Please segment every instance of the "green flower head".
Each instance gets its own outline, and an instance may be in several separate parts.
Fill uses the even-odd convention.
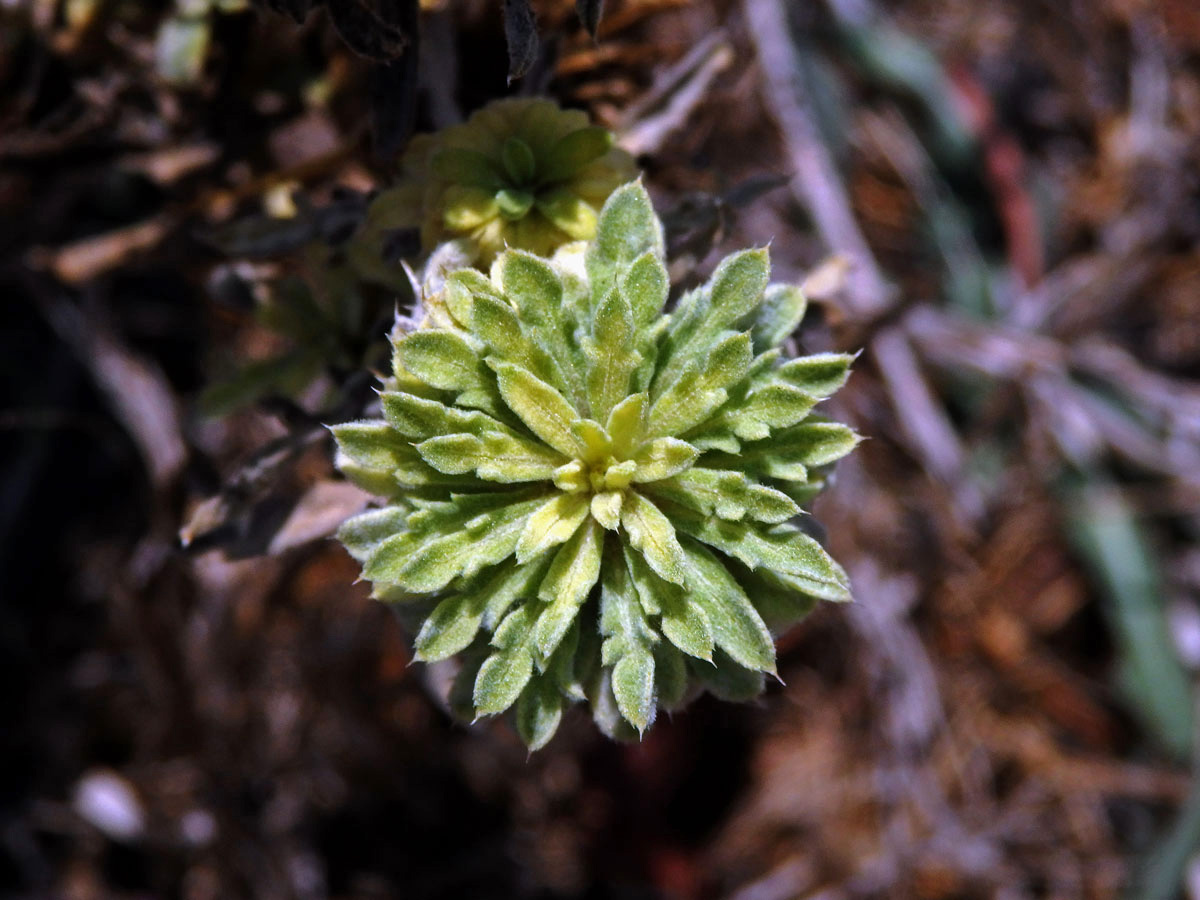
[[[613,135],[601,127],[591,126],[585,112],[563,109],[547,99],[518,98],[496,101],[474,113],[465,123],[414,139],[404,158],[399,183],[376,198],[369,215],[368,231],[377,233],[404,227],[420,227],[423,248],[428,250],[449,239],[465,239],[478,254],[480,264],[487,266],[505,247],[515,247],[546,256],[569,241],[592,239],[598,211],[611,192],[637,175],[631,156],[613,145]]]
[[[798,288],[768,284],[767,251],[740,252],[723,261],[707,284],[683,296],[669,313],[661,226],[639,182],[616,191],[602,210],[595,239],[544,259],[520,250],[501,253],[488,276],[466,268],[448,276],[441,294],[429,299],[425,325],[393,339],[395,375],[381,396],[384,419],[336,426],[340,467],[347,476],[389,499],[390,504],[347,521],[339,534],[382,599],[392,600],[418,624],[416,655],[427,662],[460,655],[462,664],[452,699],[475,717],[513,708],[519,733],[535,749],[551,738],[568,703],[586,700],[602,729],[618,737],[646,729],[659,707],[672,708],[703,688],[730,699],[754,696],[775,667],[772,633],[801,618],[818,599],[848,600],[846,573],[794,520],[822,484],[822,469],[856,446],[853,431],[814,413],[814,407],[844,383],[852,357],[835,353],[786,359],[778,347],[799,324],[806,304]]]

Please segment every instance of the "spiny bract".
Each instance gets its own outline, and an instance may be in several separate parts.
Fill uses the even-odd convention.
[[[565,243],[593,238],[598,210],[614,190],[637,175],[630,155],[614,147],[611,132],[590,124],[585,112],[563,109],[549,99],[509,98],[486,105],[462,124],[414,139],[405,155],[400,181],[373,201],[366,228],[369,237],[402,228],[420,228],[423,248],[429,250],[448,239],[465,239],[485,267],[508,245],[548,256]]]
[[[660,225],[640,182],[620,188],[603,208],[595,241],[566,248],[548,260],[518,250],[501,253],[488,276],[467,268],[449,275],[441,292],[428,300],[425,325],[393,339],[395,375],[381,396],[384,419],[335,426],[340,467],[354,480],[393,504],[348,520],[339,534],[382,599],[395,601],[419,623],[417,658],[435,662],[461,653],[462,667],[451,701],[475,716],[501,713],[515,704],[518,732],[535,749],[552,737],[567,703],[586,699],[605,733],[628,736],[649,726],[658,707],[673,708],[704,687],[729,699],[753,697],[775,665],[772,633],[801,618],[817,599],[848,600],[847,576],[818,543],[791,521],[821,486],[820,470],[857,445],[852,430],[812,413],[816,404],[844,383],[852,357],[831,353],[785,360],[777,346],[798,326],[806,305],[798,288],[769,284],[766,250],[739,252],[720,264],[710,281],[663,314],[668,292]]]

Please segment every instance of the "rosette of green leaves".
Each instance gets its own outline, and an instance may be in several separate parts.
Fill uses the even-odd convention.
[[[493,102],[475,112],[466,122],[414,139],[404,157],[398,182],[373,201],[364,231],[351,247],[365,268],[378,258],[385,234],[398,229],[418,228],[426,252],[447,240],[460,239],[470,243],[485,268],[507,246],[547,256],[567,242],[590,239],[594,235],[598,211],[611,192],[637,175],[632,157],[614,145],[611,132],[591,124],[585,112],[564,109],[543,98],[510,98]]]
[[[766,250],[740,252],[721,262],[708,284],[683,296],[670,313],[660,225],[640,182],[620,188],[602,209],[595,239],[582,250],[544,259],[519,250],[502,253],[487,276],[472,269],[452,273],[425,326],[395,338],[394,377],[381,395],[383,419],[335,426],[340,466],[347,477],[387,498],[390,504],[347,521],[339,535],[381,598],[394,601],[419,624],[415,650],[422,661],[462,658],[452,700],[473,717],[514,710],[518,731],[533,749],[552,736],[568,703],[587,701],[598,724],[610,735],[629,735],[650,725],[658,708],[672,708],[703,688],[730,699],[755,696],[776,667],[772,634],[802,617],[817,600],[848,600],[846,573],[795,520],[822,483],[822,470],[857,445],[855,433],[813,411],[846,380],[851,356],[831,353],[787,359],[779,347],[805,314],[804,297],[797,288],[769,284]]]

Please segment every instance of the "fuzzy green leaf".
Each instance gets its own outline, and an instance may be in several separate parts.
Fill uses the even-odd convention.
[[[624,719],[620,711],[612,687],[612,669],[605,667],[597,670],[588,686],[587,694],[593,720],[602,733],[611,739],[621,741],[635,740],[640,736],[638,731]]]
[[[401,465],[410,452],[410,445],[385,422],[367,420],[351,422],[333,426],[329,429],[333,435],[340,450],[356,463],[372,468],[389,470]]]
[[[497,652],[488,657],[479,670],[474,686],[474,704],[478,715],[498,714],[509,708],[529,681],[533,671],[533,660],[530,652],[523,647],[512,650]]]
[[[612,442],[613,452],[627,459],[642,438],[645,428],[645,416],[648,399],[646,393],[637,393],[627,397],[615,406],[609,415],[606,430]]]
[[[377,469],[372,469],[359,465],[340,452],[335,455],[335,465],[347,480],[361,489],[373,495],[394,500],[399,499],[402,493],[401,486],[391,472]]]
[[[619,491],[608,491],[593,494],[590,506],[591,514],[602,527],[611,531],[616,531],[620,523],[620,515],[624,500],[624,493]]]
[[[738,401],[728,403],[699,428],[689,432],[688,438],[702,448],[719,448],[738,452],[742,441],[756,441],[765,439],[775,430],[792,426],[802,421],[816,404],[817,398],[791,385],[770,383]]]
[[[684,298],[677,309],[667,330],[667,337],[657,383],[661,385],[669,384],[683,367],[687,366],[696,355],[714,344],[722,333],[751,313],[760,301],[769,276],[769,258],[766,249],[745,251],[726,258],[718,267],[708,285]]]
[[[531,431],[549,446],[570,457],[584,450],[571,427],[581,417],[554,387],[541,380],[526,369],[513,364],[489,359],[488,362],[496,373],[501,394],[508,405]]]
[[[431,662],[448,658],[460,652],[470,645],[479,631],[487,598],[479,591],[467,593],[456,593],[441,601],[424,622],[415,641],[415,658],[420,661]]]
[[[668,297],[669,283],[667,271],[659,255],[652,250],[638,257],[621,277],[619,283],[619,291],[629,304],[636,324],[641,327],[649,326],[662,311]]]
[[[750,338],[747,333],[729,335],[714,346],[708,354],[702,368],[696,363],[689,364],[678,379],[653,403],[649,412],[646,433],[651,436],[682,434],[702,423],[724,403],[728,396],[725,388],[745,376],[752,362]]]
[[[512,188],[505,188],[495,193],[495,199],[498,210],[503,218],[512,221],[517,221],[525,217],[534,205],[535,197],[531,192]]]
[[[585,342],[584,348],[588,363],[587,394],[593,416],[602,420],[607,418],[614,407],[629,395],[630,376],[641,361],[641,355],[634,349],[634,319],[629,303],[621,293],[612,291],[601,304],[594,317],[592,338]]]
[[[651,569],[640,554],[627,549],[625,553],[625,561],[643,609],[648,616],[659,615],[662,634],[677,648],[690,656],[706,660],[711,659],[714,643],[712,628],[707,616],[701,607],[690,600],[685,589],[662,579]]]
[[[768,250],[764,249],[740,251],[723,260],[712,276],[711,298],[708,313],[700,329],[706,333],[716,333],[720,330],[731,326],[739,320],[754,311],[761,302],[768,283],[770,267]]]
[[[494,419],[479,411],[465,411],[434,401],[399,392],[386,392],[381,395],[382,407],[387,424],[404,438],[419,440],[451,434],[462,433],[480,435],[503,427]]]
[[[336,536],[354,558],[362,564],[380,544],[405,528],[405,524],[410,511],[404,506],[392,506],[365,512],[346,520],[340,527]]]
[[[395,344],[397,358],[406,370],[435,388],[459,392],[482,387],[488,373],[477,350],[462,336],[449,331],[427,330],[408,334]]]
[[[662,611],[662,592],[669,590],[683,590],[680,586],[666,581],[657,575],[646,561],[643,555],[635,550],[623,541],[621,547],[622,558],[631,584],[636,592],[638,600],[644,613],[648,617],[659,616]]]
[[[545,261],[529,253],[517,250],[511,250],[500,255],[496,264],[503,293],[518,310],[521,324],[548,336],[554,335],[563,298],[563,286],[554,269]]]
[[[578,529],[573,538],[559,550],[539,591],[539,597],[549,605],[539,618],[535,630],[535,641],[543,659],[548,658],[571,626],[579,610],[599,578],[604,540],[603,531],[595,522]]]
[[[805,583],[801,580],[761,568],[755,571],[751,571],[734,563],[731,569],[739,582],[753,600],[755,607],[772,633],[777,635],[804,618],[812,611],[818,602],[817,598],[805,592]]]
[[[695,461],[699,455],[699,451],[687,442],[679,439],[666,437],[656,439],[645,444],[634,454],[633,461],[638,465],[632,481],[639,483],[652,482],[676,475],[688,469]]]
[[[416,640],[416,658],[424,662],[434,662],[449,658],[469,646],[475,639],[481,625],[492,626],[517,599],[529,597],[545,566],[535,565],[519,565],[512,559],[499,565],[491,575],[459,594],[452,594],[440,602],[423,624]]]
[[[733,522],[709,518],[678,505],[670,504],[671,522],[681,531],[739,560],[753,570],[762,567],[793,577],[809,593],[820,598],[839,601],[849,599],[849,584],[845,572],[814,539],[793,527],[785,525],[769,527],[750,522]]]
[[[808,477],[808,468],[826,465],[846,455],[856,447],[860,439],[851,429],[838,423],[826,422],[806,422],[794,427],[774,433],[769,439],[745,447],[737,458],[749,470],[761,472],[769,477],[794,481],[805,481]]]
[[[487,566],[496,564],[513,553],[529,516],[545,502],[541,498],[512,502],[513,496],[499,495],[498,497],[474,498],[460,497],[422,519],[418,515],[410,516],[408,524],[411,530],[395,534],[382,542],[372,551],[364,567],[364,576],[374,581],[397,585],[412,591],[435,591],[443,588],[458,575],[469,575]]]
[[[822,399],[830,396],[844,385],[849,375],[849,368],[855,358],[852,354],[822,353],[791,360],[780,367],[776,372],[776,376],[781,380],[798,388],[815,397]]]
[[[623,655],[613,667],[612,684],[618,707],[623,717],[642,733],[652,723],[655,710],[655,662],[653,653],[640,649]]]
[[[476,296],[484,296],[496,300],[502,300],[500,293],[494,284],[483,274],[473,269],[460,269],[447,276],[444,287],[446,304],[452,316],[461,327],[466,328],[472,327],[474,323],[474,304]]]
[[[479,437],[469,434],[457,434],[431,438],[416,445],[414,449],[427,464],[439,472],[450,474],[475,473],[478,477],[487,481],[505,483],[550,480],[556,469],[566,461],[562,455],[541,444],[507,432],[493,431]]]
[[[531,348],[522,331],[517,311],[505,298],[474,294],[471,310],[471,332],[503,359],[519,361],[526,358]]]
[[[587,497],[579,494],[560,494],[546,501],[544,505],[528,518],[516,548],[517,562],[523,563],[550,548],[569,540],[588,515],[589,503]]]
[[[802,512],[797,504],[783,492],[752,482],[743,472],[695,467],[650,486],[654,494],[685,505],[696,511],[723,519],[737,521],[748,518],[773,524],[783,522]]]
[[[521,693],[517,702],[515,719],[518,733],[531,752],[543,748],[554,735],[562,718],[564,699],[552,678],[540,676],[532,678]]]
[[[611,194],[601,211],[594,240],[588,247],[586,265],[594,301],[598,302],[613,288],[618,273],[643,254],[649,252],[661,259],[664,245],[661,225],[655,214],[649,197],[641,183],[637,181],[619,188]]]
[[[473,334],[493,351],[493,355],[484,360],[495,370],[494,362],[502,360],[522,366],[539,378],[549,382],[557,388],[563,388],[565,383],[563,374],[548,352],[530,340],[522,328],[518,313],[508,301],[480,295],[475,295],[471,309]]]
[[[606,639],[603,646],[602,660],[605,666],[612,666],[612,690],[621,716],[641,732],[651,723],[654,713],[654,659],[651,649],[654,639],[625,566],[621,560],[613,558],[605,568],[602,583],[600,628]]]
[[[497,629],[491,642],[496,649],[481,666],[474,687],[474,705],[478,715],[497,714],[509,708],[516,700],[533,674],[533,657],[528,645],[532,627],[532,608],[527,604],[511,611]]]
[[[495,264],[504,293],[518,310],[522,329],[526,336],[536,335],[536,341],[554,363],[555,371],[566,379],[563,386],[569,399],[577,401],[581,395],[581,376],[578,359],[570,339],[571,323],[565,319],[563,282],[559,275],[548,262],[528,253],[513,250],[502,253]]]
[[[780,345],[799,327],[807,308],[807,300],[802,290],[796,286],[781,284],[771,284],[765,290],[761,304],[755,312],[752,324],[752,333],[755,351],[760,353]]]
[[[709,621],[714,642],[739,664],[754,670],[775,672],[774,646],[769,630],[749,599],[725,566],[708,550],[696,542],[688,540],[682,545],[688,561],[688,585],[691,598],[702,610]]]
[[[642,553],[653,570],[666,580],[676,584],[684,584],[684,557],[671,522],[652,502],[636,492],[628,492],[621,513],[621,525],[627,533],[630,544]]]

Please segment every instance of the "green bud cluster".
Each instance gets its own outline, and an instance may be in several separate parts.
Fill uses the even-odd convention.
[[[474,113],[466,122],[414,139],[405,155],[399,180],[373,201],[363,239],[354,246],[371,259],[387,230],[419,227],[423,246],[427,251],[447,240],[462,239],[485,268],[506,247],[515,247],[547,256],[568,242],[593,238],[597,213],[611,192],[637,175],[633,158],[613,144],[613,135],[602,127],[591,125],[585,112],[564,109],[543,98],[511,98],[492,102]]]
[[[437,296],[427,297],[424,324],[394,337],[394,376],[381,394],[383,419],[335,426],[340,468],[351,479],[386,498],[388,504],[347,521],[338,534],[382,599],[392,601],[417,624],[416,656],[423,661],[462,660],[451,700],[471,717],[514,711],[518,732],[532,749],[545,745],[571,702],[587,702],[598,725],[612,736],[631,736],[650,726],[659,708],[675,708],[704,688],[732,700],[756,696],[775,667],[773,635],[804,616],[818,600],[849,600],[844,570],[794,520],[823,483],[822,471],[859,442],[852,430],[813,411],[845,382],[852,356],[831,353],[787,359],[779,346],[799,325],[807,304],[798,288],[770,284],[766,250],[740,252],[722,261],[708,283],[682,296],[670,311],[661,226],[640,182],[619,188],[603,207],[593,241],[565,247],[549,259],[513,249],[499,254],[488,275],[468,268],[452,273]]]

